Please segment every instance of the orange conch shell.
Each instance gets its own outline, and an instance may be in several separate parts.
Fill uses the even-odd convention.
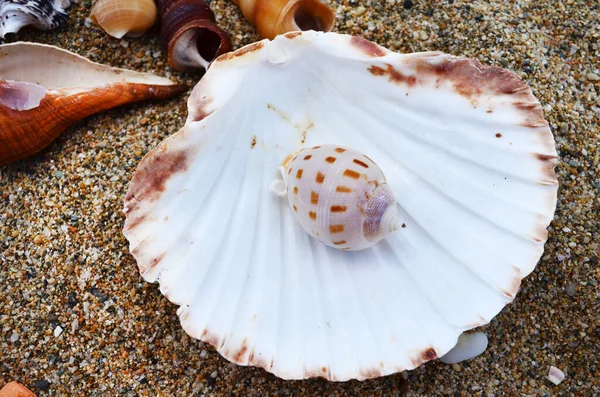
[[[60,48],[40,44],[19,42],[0,46],[0,165],[23,159],[40,151],[49,144],[73,123],[95,113],[129,103],[149,99],[162,99],[181,93],[186,86],[178,85],[165,78],[146,73],[141,73],[94,63],[85,58]]]
[[[333,10],[319,0],[233,0],[240,8],[246,19],[252,24],[256,26],[257,30],[261,37],[271,39],[280,34],[293,31],[315,30],[328,32],[332,30],[335,20],[335,15]]]

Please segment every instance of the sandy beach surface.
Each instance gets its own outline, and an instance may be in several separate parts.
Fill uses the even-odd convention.
[[[477,1],[327,0],[338,16],[335,31],[359,35],[400,53],[433,50],[471,57],[484,63],[507,68],[526,81],[540,101],[555,137],[560,163],[556,169],[560,184],[558,205],[543,257],[534,272],[524,280],[517,298],[488,325],[479,329],[489,336],[489,350],[475,359],[451,366],[434,360],[410,372],[362,382],[332,383],[324,380],[284,381],[260,369],[236,366],[223,359],[211,346],[188,337],[179,325],[175,306],[160,294],[157,286],[143,281],[123,235],[123,199],[139,158],[185,124],[187,96],[200,76],[175,72],[168,67],[161,52],[158,26],[140,39],[120,40],[109,37],[88,19],[92,1],[77,1],[69,10],[69,23],[49,33],[27,28],[9,39],[54,44],[99,62],[140,71],[150,71],[189,85],[190,91],[170,101],[130,105],[87,118],[71,128],[39,155],[0,169],[0,387],[15,379],[42,396],[410,396],[600,396],[600,213],[600,5],[594,1],[502,0]],[[213,0],[210,5],[236,48],[260,39],[230,0]],[[558,387],[545,379],[551,365],[564,371],[566,379]]]

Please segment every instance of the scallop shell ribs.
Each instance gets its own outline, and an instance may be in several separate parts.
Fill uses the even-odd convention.
[[[412,369],[449,352],[463,331],[486,324],[516,297],[522,279],[533,271],[543,251],[557,199],[556,154],[553,137],[538,102],[527,85],[509,71],[437,52],[398,54],[363,39],[337,33],[295,32],[258,42],[217,58],[189,96],[187,125],[144,157],[135,172],[125,202],[126,219],[124,232],[144,280],[160,283],[160,291],[179,307],[180,322],[188,334],[211,344],[225,357],[236,364],[258,366],[284,379],[322,377],[331,380],[366,379]],[[339,184],[347,169],[351,180],[355,172],[388,187],[396,200],[400,229],[366,249],[350,251],[331,248],[307,234],[302,225],[294,217],[293,205],[304,212],[317,205],[316,217],[340,203],[320,201],[333,193],[316,189],[317,178],[340,178],[327,189],[356,189],[355,183]],[[299,199],[290,203],[272,193],[286,188],[273,183],[289,160],[289,196],[297,185]],[[361,151],[368,159],[353,152],[333,174],[325,167],[337,147]],[[368,174],[353,160],[381,169],[381,174]],[[308,148],[324,145],[333,145],[333,153]],[[317,163],[299,166],[311,154]],[[334,234],[336,227],[329,222],[325,230]],[[334,245],[331,234],[322,239]],[[305,227],[316,234],[324,229]],[[390,208],[391,198],[382,201]],[[295,160],[286,157],[299,152]]]

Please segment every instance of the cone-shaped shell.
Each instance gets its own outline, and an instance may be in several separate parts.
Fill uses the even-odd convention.
[[[450,351],[463,331],[486,324],[516,297],[522,278],[531,273],[542,254],[557,198],[556,155],[553,138],[539,104],[527,85],[508,71],[440,53],[396,54],[363,39],[331,33],[306,32],[289,34],[247,46],[217,59],[190,95],[187,125],[148,154],[139,164],[126,197],[124,233],[145,280],[160,283],[160,291],[181,308],[177,311],[186,333],[212,344],[226,358],[238,364],[259,366],[286,380],[320,376],[330,380],[365,379],[411,369]],[[285,157],[301,148],[324,144],[357,148],[379,165],[396,198],[403,227],[366,251],[337,251],[310,237],[294,219],[287,203],[268,189]]]
[[[202,0],[158,0],[162,26],[161,31],[163,50],[171,67],[177,70],[191,72],[207,69],[209,63],[220,55],[232,50],[230,39],[225,32],[216,25],[214,13],[210,9]]]
[[[168,79],[146,73],[141,73],[94,63],[78,55],[56,47],[40,44],[19,42],[0,46],[0,165],[25,158],[38,152],[48,145],[71,124],[92,114],[121,105],[147,99],[164,99],[180,93],[185,90],[185,86],[175,84]]]
[[[138,37],[142,35],[153,26],[157,19],[157,8],[154,0],[98,0],[92,9],[90,18],[106,31],[110,35],[119,39],[125,36],[134,37]]]
[[[26,26],[31,25],[39,29],[46,30],[54,29],[64,23],[68,18],[65,9],[70,6],[70,0],[30,0],[26,1],[20,0],[0,0],[0,44],[4,39],[6,34],[12,33],[16,33],[22,28]]]
[[[328,32],[333,28],[335,21],[335,15],[333,10],[319,0],[233,0],[240,8],[244,16],[251,24],[255,26],[258,32],[261,37],[271,39],[280,34],[295,31],[302,31],[311,30]]]

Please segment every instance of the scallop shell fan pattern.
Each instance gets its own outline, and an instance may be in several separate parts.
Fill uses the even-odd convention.
[[[284,379],[322,377],[331,380],[366,379],[409,370],[449,352],[462,332],[486,324],[516,297],[522,279],[533,271],[541,256],[556,203],[555,144],[540,105],[526,84],[504,69],[482,65],[474,60],[432,52],[399,55],[363,39],[332,33],[295,32],[249,45],[215,60],[193,92],[188,102],[189,114],[185,127],[152,150],[139,164],[126,197],[124,232],[144,280],[160,283],[160,292],[177,305],[182,327],[189,335],[212,344],[224,357],[237,364],[259,366]],[[280,164],[293,152],[323,144],[338,145],[364,152],[380,167],[394,193],[403,227],[371,248],[359,252],[332,249],[310,237],[295,220],[287,202],[269,191],[269,184],[278,177]]]

